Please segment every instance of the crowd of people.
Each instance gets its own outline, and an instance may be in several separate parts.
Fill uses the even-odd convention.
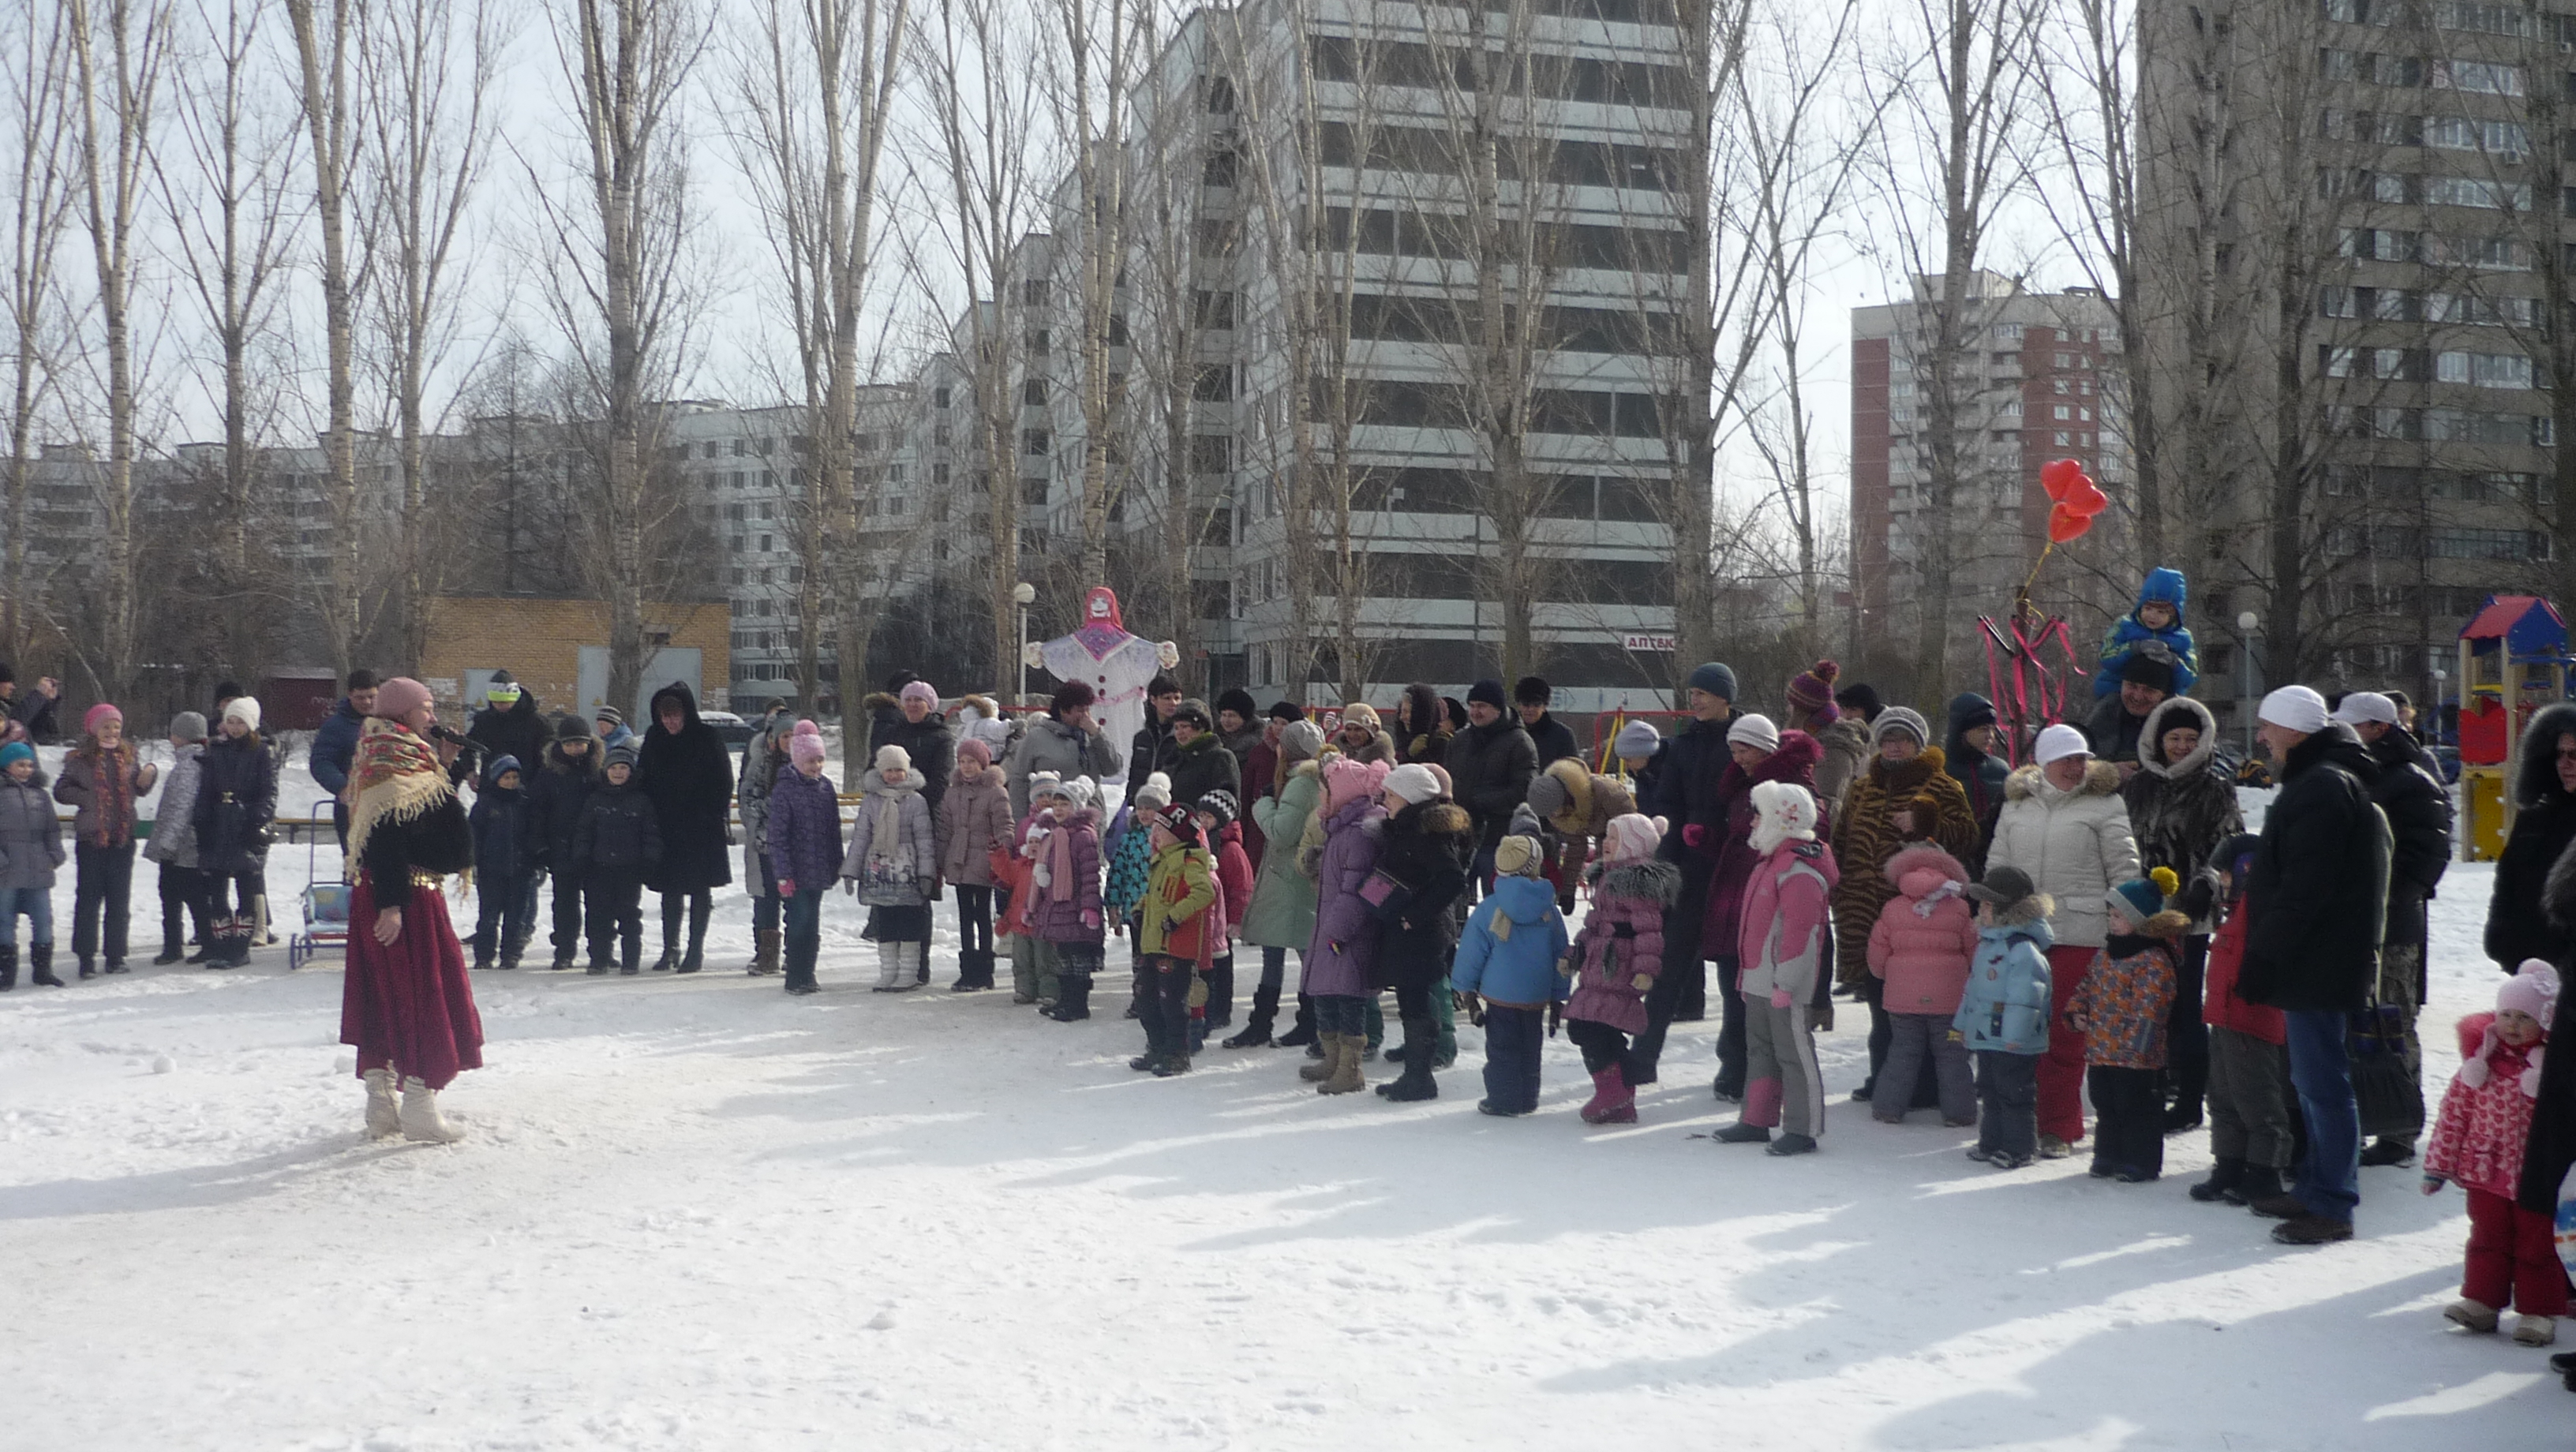
[[[1539,678],[1477,682],[1459,702],[1417,683],[1384,712],[1362,701],[1320,713],[1227,690],[1209,707],[1158,676],[1133,740],[1108,741],[1091,685],[1071,680],[1025,720],[902,673],[844,725],[856,803],[847,827],[820,727],[774,705],[735,765],[684,685],[658,690],[640,740],[616,716],[550,718],[505,674],[461,737],[438,732],[425,688],[360,673],[313,749],[315,778],[336,794],[355,894],[344,1037],[358,1046],[376,1133],[452,1138],[434,1096],[480,1055],[469,979],[434,883],[470,863],[478,881],[474,967],[518,967],[550,880],[553,968],[641,973],[644,890],[660,895],[663,947],[652,971],[701,972],[711,890],[731,881],[734,814],[755,918],[748,972],[816,993],[821,917],[835,883],[864,910],[878,993],[926,986],[935,915],[954,913],[959,993],[1001,989],[1058,1023],[1087,1020],[1116,953],[1142,1040],[1131,1069],[1180,1076],[1207,1050],[1303,1049],[1298,1075],[1328,1096],[1367,1088],[1373,1062],[1399,1066],[1375,1088],[1394,1102],[1436,1098],[1465,1020],[1483,1030],[1482,1113],[1535,1113],[1543,1041],[1564,1031],[1592,1081],[1583,1122],[1633,1124],[1674,1022],[1718,1018],[1713,1094],[1737,1115],[1714,1139],[1792,1157],[1821,1147],[1828,1111],[1814,1040],[1848,1003],[1866,1011],[1868,1076],[1851,1097],[1890,1125],[1919,1112],[1977,1137],[1969,1157],[2005,1171],[2089,1149],[2091,1174],[2121,1184],[2159,1179],[2166,1135],[2207,1125],[2215,1164],[2190,1199],[2251,1209],[2288,1245],[2349,1239],[2364,1166],[2421,1163],[2424,1190],[2463,1186],[2474,1225],[2455,1323],[2547,1344],[2568,1296],[2552,1240],[2559,1182],[2576,1158],[2576,1071],[2544,1052],[2576,939],[2576,704],[2537,714],[2512,783],[2519,814],[2497,873],[2485,946],[2509,976],[2494,1011],[2460,1024],[2464,1064],[2428,1127],[2416,1025],[2425,990],[2428,906],[2451,856],[2451,800],[2401,693],[2278,688],[2258,710],[2277,794],[2251,834],[2197,678],[2182,576],[2159,569],[2104,643],[2090,714],[2007,744],[1992,702],[1964,693],[1947,702],[1943,731],[1822,660],[1784,684],[1778,718],[1757,711],[1726,664],[1693,669],[1677,731],[1631,720],[1588,759]],[[184,828],[157,830],[168,959],[189,911],[215,912],[212,944],[239,943],[256,866],[276,788],[254,701],[227,702],[216,741],[192,712],[171,725]],[[119,971],[135,799],[152,790],[112,707],[96,706],[52,794],[73,806],[79,971]],[[24,744],[0,745],[0,903],[33,919],[36,982],[53,978],[46,888],[64,855]]]

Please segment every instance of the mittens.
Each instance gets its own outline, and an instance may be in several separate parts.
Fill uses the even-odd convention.
[[[1631,980],[1632,988],[1641,993],[1650,991],[1654,982],[1653,976],[1642,972],[1634,975]]]
[[[796,892],[796,885],[793,879],[782,879],[778,880],[777,885],[781,898],[792,898]]]
[[[2426,1173],[2421,1177],[2420,1188],[2422,1194],[2429,1196],[2439,1193],[2448,1183],[2446,1178],[2438,1174]]]
[[[1685,845],[1694,850],[1703,849],[1707,836],[1707,830],[1703,824],[1686,824],[1683,830],[1683,840]]]
[[[1097,931],[1101,926],[1101,915],[1097,908],[1081,911],[1080,920],[1085,929]]]

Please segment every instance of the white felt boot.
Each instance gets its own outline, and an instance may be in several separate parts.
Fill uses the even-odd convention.
[[[438,1108],[436,1091],[429,1089],[421,1079],[413,1077],[403,1080],[399,1118],[402,1131],[406,1139],[419,1142],[452,1143],[462,1138],[462,1132],[445,1121]]]
[[[387,1139],[402,1132],[392,1070],[388,1068],[368,1069],[363,1075],[367,1098],[366,1111],[366,1127],[370,1139]]]
[[[878,945],[879,965],[879,980],[872,990],[881,993],[899,992],[914,985],[909,982],[909,965],[901,943],[882,942]]]

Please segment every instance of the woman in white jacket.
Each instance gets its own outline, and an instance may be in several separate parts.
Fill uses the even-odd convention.
[[[2085,1068],[2085,1038],[2065,1024],[2065,1011],[2107,935],[2106,892],[2140,874],[2139,860],[2116,767],[2092,759],[2085,736],[2074,726],[2059,724],[2044,728],[2034,745],[2033,762],[2012,772],[1988,857],[1988,867],[2017,867],[2057,903],[2051,923],[2055,944],[2049,951],[2052,1007],[2049,1047],[2038,1067],[2038,1123],[2042,1158],[2065,1158],[2083,1135],[2081,1095]]]

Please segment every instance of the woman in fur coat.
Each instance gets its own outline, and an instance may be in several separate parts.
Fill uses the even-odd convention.
[[[2193,921],[2182,940],[2168,1040],[2169,1104],[2166,1126],[2168,1132],[2200,1126],[2209,1066],[2209,1045],[2203,1017],[2203,986],[2212,928],[2211,911],[2216,895],[2214,879],[2202,876],[2219,845],[2243,830],[2232,774],[2216,759],[2219,740],[2215,716],[2197,700],[2175,695],[2150,711],[2138,742],[2139,768],[2121,787],[2142,871],[2168,867],[2186,885],[2179,905]]]
[[[1919,714],[1905,707],[1887,707],[1872,726],[1873,758],[1849,787],[1840,815],[1826,822],[1840,876],[1833,907],[1839,949],[1835,962],[1836,986],[1849,988],[1870,1007],[1871,1027],[1868,1043],[1870,1074],[1854,1098],[1866,1103],[1873,1095],[1894,1031],[1861,951],[1886,902],[1898,895],[1883,867],[1905,844],[1927,840],[1965,862],[1977,849],[1978,826],[1961,784],[1947,773],[1945,752],[1929,743],[1929,726]],[[1909,1108],[1930,1107],[1938,1102],[1937,1087],[1927,1073],[1920,1084],[1897,1088]]]

